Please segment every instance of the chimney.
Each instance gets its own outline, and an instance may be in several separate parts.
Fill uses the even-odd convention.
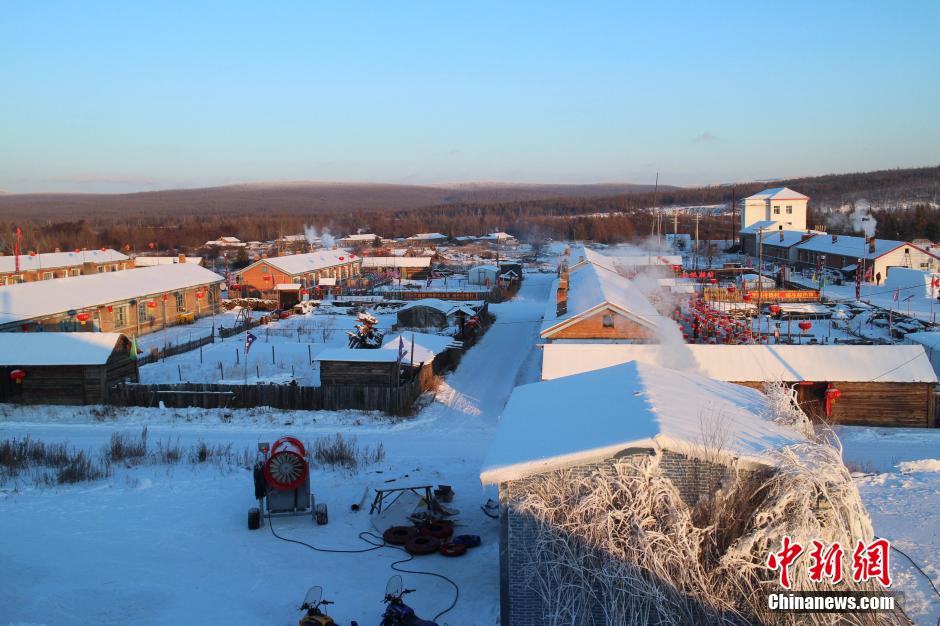
[[[566,270],[559,278],[556,301],[556,316],[561,316],[567,312],[568,274]]]
[[[780,242],[784,242],[784,236],[783,227],[781,224],[778,228]]]
[[[874,255],[875,251],[875,238],[876,237],[872,236],[869,241],[869,253]]]
[[[834,234],[833,234],[831,238],[831,240],[833,244],[837,242],[838,238],[838,235]]]
[[[179,254],[178,257],[178,263],[186,263],[186,258],[185,254]]]

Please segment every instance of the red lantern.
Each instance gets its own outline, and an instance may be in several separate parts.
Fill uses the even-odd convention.
[[[713,278],[711,278],[709,282],[713,285],[717,283],[717,279]]]
[[[107,250],[107,248],[105,247],[100,248],[101,252],[106,252]]]
[[[148,246],[150,249],[154,249],[156,246],[155,242],[150,242],[149,241]]]
[[[780,306],[776,304],[772,304],[769,308],[772,314],[776,314],[780,312],[781,308]]]
[[[750,301],[752,297],[750,293],[743,293],[742,296],[743,301],[748,302]]]
[[[707,275],[709,279],[714,277],[714,272],[710,271],[709,271]]]
[[[351,261],[353,259],[357,256],[354,254],[350,254],[349,257]]]
[[[196,294],[195,294],[197,299],[201,299],[204,298],[205,294],[204,292],[196,292]]]
[[[21,369],[13,369],[9,374],[10,379],[14,381],[17,384],[21,384],[23,379],[26,377],[26,372]]]
[[[76,315],[76,319],[83,324],[88,321],[91,317],[89,313],[82,312],[84,313],[79,313]]]
[[[113,312],[113,305],[108,305],[107,307],[107,311],[109,312]]]
[[[150,308],[156,308],[157,304],[156,301],[155,301],[152,300],[147,302],[147,307]]]
[[[808,321],[801,321],[798,325],[800,329],[804,332],[808,332],[807,331],[812,328],[812,324]]]
[[[736,291],[736,287],[734,285],[730,285],[726,288],[729,293],[733,293]]]
[[[339,256],[339,260],[342,261],[346,260],[345,259],[345,257],[343,256]]]
[[[76,253],[80,253],[81,251],[81,249],[75,249],[74,252]]]
[[[831,417],[832,411],[836,402],[842,395],[840,390],[834,387],[829,383],[825,392],[825,408],[827,417]]]

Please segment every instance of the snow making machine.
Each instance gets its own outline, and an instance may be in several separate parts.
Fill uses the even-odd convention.
[[[260,528],[264,516],[295,515],[310,514],[314,520],[321,524],[325,523],[326,509],[325,505],[316,506],[310,486],[310,472],[305,447],[297,438],[284,436],[270,446],[266,443],[259,443],[259,457],[253,469],[254,491],[259,506],[249,509],[248,526],[252,530]]]

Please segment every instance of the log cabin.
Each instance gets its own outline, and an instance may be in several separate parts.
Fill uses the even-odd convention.
[[[215,314],[219,309],[222,277],[203,267],[188,263],[180,263],[11,285],[0,287],[0,331],[83,331],[122,332],[135,337],[168,326]]]
[[[0,333],[0,401],[17,403],[68,404],[83,405],[107,402],[111,386],[123,381],[138,382],[138,371],[133,343],[127,336],[120,333],[78,333],[44,332],[40,333]]]
[[[99,250],[78,250],[67,252],[37,253],[21,254],[17,257],[13,256],[0,256],[0,285],[12,285],[20,283],[71,277],[130,269],[134,268],[134,261],[124,254],[115,250],[106,248]]]
[[[233,288],[239,289],[242,296],[274,298],[277,284],[296,283],[307,289],[323,286],[341,286],[343,281],[360,276],[362,259],[357,254],[341,249],[333,249],[261,259],[237,272]],[[332,281],[332,285],[325,284]]]
[[[838,424],[873,426],[937,427],[935,413],[937,376],[922,345],[883,345],[865,346],[843,345],[727,345],[696,344],[684,345],[551,344],[543,347],[542,380],[548,380],[612,366],[634,360],[690,371],[696,371],[716,380],[731,382],[760,390],[766,383],[780,381],[789,385],[796,391],[799,404],[812,419]]]

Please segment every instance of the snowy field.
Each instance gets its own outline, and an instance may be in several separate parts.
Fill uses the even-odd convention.
[[[0,624],[49,623],[67,615],[70,624],[296,624],[303,595],[309,586],[322,584],[334,618],[343,625],[356,618],[363,625],[379,622],[383,588],[402,552],[388,548],[362,554],[326,554],[276,539],[266,527],[253,533],[246,529],[247,509],[254,504],[250,472],[228,463],[190,464],[115,467],[110,479],[67,487],[37,487],[24,480],[6,483],[0,492]],[[498,623],[498,522],[483,515],[479,504],[496,494],[483,491],[477,474],[498,416],[515,384],[538,380],[538,351],[533,349],[552,277],[530,274],[514,301],[491,306],[498,319],[479,343],[468,351],[433,399],[414,419],[399,421],[360,412],[307,412],[130,409],[115,416],[100,416],[86,407],[0,407],[0,438],[29,436],[49,442],[60,441],[98,453],[114,432],[140,433],[141,424],[148,424],[150,446],[169,441],[192,447],[202,441],[232,446],[233,452],[246,454],[258,444],[288,433],[307,440],[340,432],[356,436],[360,446],[384,444],[386,460],[353,473],[314,468],[311,484],[318,501],[329,504],[330,524],[317,527],[307,518],[274,518],[277,533],[323,547],[358,549],[366,546],[356,535],[371,528],[368,513],[349,510],[367,487],[445,483],[454,487],[460,532],[482,535],[482,545],[458,560],[432,555],[402,566],[445,573],[460,585],[458,606],[438,620],[451,626]],[[429,576],[403,574],[406,585],[418,590],[408,598],[420,616],[429,619],[452,603],[454,590],[445,582]]]
[[[314,360],[318,354],[328,347],[345,347],[348,342],[347,331],[352,331],[357,323],[355,315],[351,315],[348,308],[324,306],[305,315],[296,315],[253,328],[251,332],[257,339],[249,351],[246,364],[244,332],[191,351],[148,364],[140,368],[140,382],[148,384],[188,382],[199,383],[250,383],[261,382],[284,383],[294,380],[303,385],[319,386],[319,366]],[[372,313],[379,321],[378,328],[387,332],[396,320],[395,313]],[[177,332],[180,341],[187,341],[186,329],[190,327],[171,327]],[[162,346],[161,332],[146,337],[156,346]],[[197,329],[192,330],[193,338],[209,335],[211,326],[200,335]],[[234,314],[227,314],[226,326],[234,325]],[[198,323],[204,325],[207,320],[201,319]]]

